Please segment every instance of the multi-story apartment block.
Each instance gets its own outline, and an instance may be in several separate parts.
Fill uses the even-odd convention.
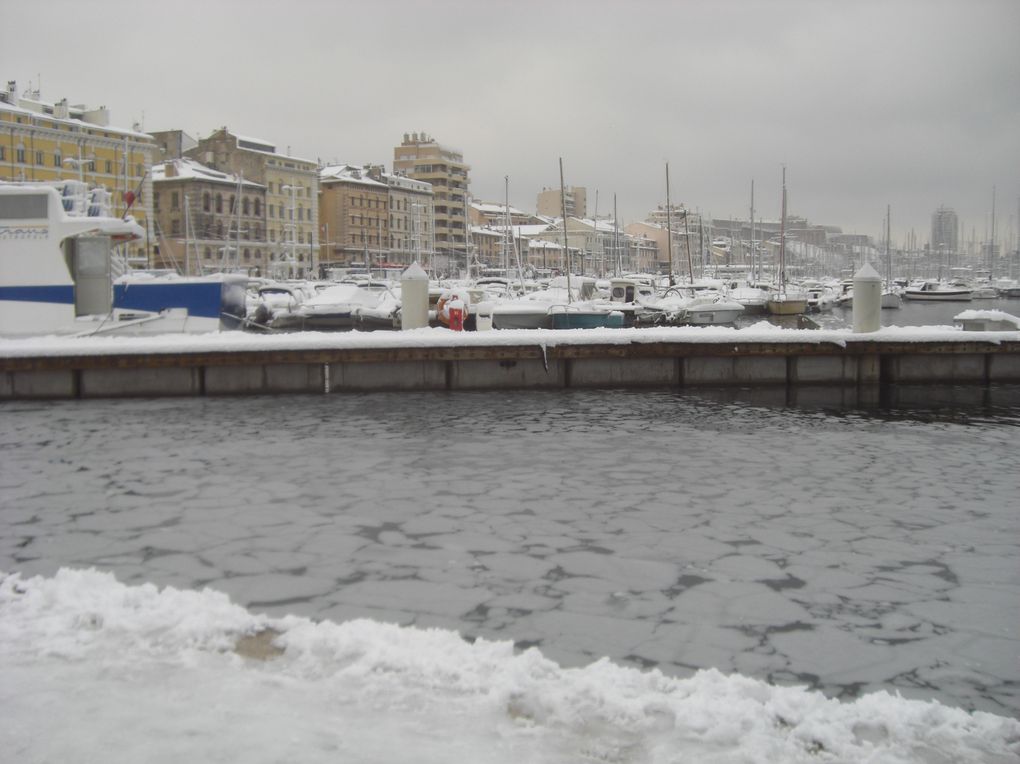
[[[316,162],[278,153],[274,144],[265,141],[233,134],[225,127],[198,141],[196,146],[183,152],[186,156],[221,172],[234,174],[247,181],[265,186],[265,223],[267,239],[264,251],[269,259],[252,263],[264,273],[275,276],[304,277],[318,273],[319,226],[318,219],[318,194],[319,174]]]
[[[18,95],[15,81],[9,81],[5,91],[0,91],[0,180],[47,182],[79,180],[91,187],[104,187],[113,196],[113,211],[117,214],[131,214],[148,233],[147,239],[124,245],[128,262],[148,267],[153,234],[152,219],[149,213],[152,197],[150,168],[157,158],[158,150],[152,138],[137,128],[127,129],[110,126],[110,113],[106,108],[88,109],[80,105],[69,105],[66,98],[53,104],[42,101],[38,91]]]
[[[441,145],[425,133],[404,134],[402,144],[394,149],[393,173],[429,183],[433,191],[434,219],[434,235],[436,255],[436,267],[447,270],[465,258],[467,219],[466,213],[470,166],[466,164],[460,151]]]
[[[251,275],[263,275],[268,258],[265,230],[265,186],[206,167],[190,158],[167,159],[153,168],[153,205],[158,245],[154,255],[154,266],[162,268],[173,268],[188,276],[220,271],[246,271]]]
[[[537,196],[536,211],[539,216],[550,218],[558,218],[563,217],[564,201],[566,208],[566,217],[587,218],[586,193],[586,187],[571,187],[564,188],[562,195],[559,187],[552,189],[543,189]]]

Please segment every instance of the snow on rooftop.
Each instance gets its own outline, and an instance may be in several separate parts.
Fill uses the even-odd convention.
[[[92,131],[96,131],[136,138],[152,140],[152,136],[146,133],[130,129],[107,125],[101,125],[73,117],[65,119],[30,109],[26,109],[0,100],[0,109],[3,109],[29,116],[43,118],[64,124],[71,125]],[[82,107],[70,107],[76,109]]]
[[[737,674],[703,670],[686,679],[624,667],[602,659],[581,668],[563,668],[534,648],[518,651],[510,641],[464,640],[454,631],[399,626],[365,619],[315,622],[298,616],[275,618],[249,613],[219,592],[123,585],[109,573],[62,569],[50,578],[0,574],[0,689],[4,712],[0,746],[18,761],[189,762],[218,761],[387,762],[507,764],[577,762],[747,762],[795,764],[814,762],[1016,762],[1020,753],[1020,724],[1014,719],[876,692],[845,703],[799,687],[780,687]]]
[[[166,162],[159,162],[152,166],[152,178],[154,182],[180,180],[200,180],[212,182],[219,182],[236,186],[239,180],[238,176],[213,169],[189,158],[167,160],[173,163],[177,175],[166,177]],[[254,188],[263,188],[263,185],[244,179],[243,185]]]
[[[325,181],[334,180],[351,183],[388,188],[388,184],[371,178],[367,169],[344,164],[333,165],[322,168],[319,173],[320,180]]]
[[[0,359],[43,356],[102,355],[142,353],[235,352],[295,350],[427,348],[496,346],[624,345],[652,343],[696,343],[725,344],[738,342],[761,343],[828,343],[843,347],[855,342],[989,342],[1020,341],[1020,331],[965,332],[954,326],[902,327],[884,327],[874,333],[853,333],[850,329],[828,330],[787,329],[762,321],[746,328],[706,326],[618,329],[534,330],[499,330],[476,332],[454,332],[444,328],[424,328],[407,331],[385,332],[310,332],[263,334],[232,331],[203,334],[167,334],[138,337],[94,336],[90,337],[46,336],[18,338],[0,338]]]

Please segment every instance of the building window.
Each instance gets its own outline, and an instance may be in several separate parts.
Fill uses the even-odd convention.
[[[217,194],[215,198],[215,213],[222,213],[223,209],[223,200],[221,194]]]
[[[53,166],[58,168],[62,166],[62,159],[61,152],[58,150],[54,152],[53,159]]]
[[[113,171],[112,166],[112,161],[110,160],[105,160],[105,173],[108,174],[112,174]]]
[[[0,161],[6,161],[6,151],[4,146],[0,145]]]
[[[203,212],[210,212],[211,208],[211,196],[207,191],[203,196]]]
[[[235,204],[236,200],[232,194],[229,198],[228,211],[229,209],[230,214],[234,214],[236,210]]]
[[[246,197],[243,200],[242,205],[243,215],[247,217],[250,213],[250,199]]]
[[[153,195],[153,209],[155,212],[159,212],[160,206],[160,193],[156,191]]]
[[[35,164],[41,166],[44,164],[44,152],[40,150],[35,152]]]
[[[261,210],[261,200],[257,198],[254,201],[254,214],[256,217],[260,217],[262,213]]]
[[[179,210],[179,193],[175,191],[171,193],[171,210]]]
[[[144,169],[142,164],[137,163],[135,167],[135,176],[140,178],[144,176]]]
[[[303,222],[304,218],[304,211],[303,207],[299,207],[298,210],[298,220]]]
[[[243,250],[243,258],[246,262],[250,261],[251,257],[250,250],[246,248],[246,249]]]

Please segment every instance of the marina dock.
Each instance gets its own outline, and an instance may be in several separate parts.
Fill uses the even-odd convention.
[[[989,385],[1020,382],[1020,332],[965,332],[916,328],[910,332],[885,330],[869,334],[809,331],[661,330],[521,331],[465,333],[434,331],[256,336],[224,334],[185,339],[68,340],[36,346],[25,341],[0,343],[0,399],[309,394],[380,391],[430,391],[727,386],[800,388],[815,386],[842,387],[851,398],[875,399],[881,390],[900,385]]]

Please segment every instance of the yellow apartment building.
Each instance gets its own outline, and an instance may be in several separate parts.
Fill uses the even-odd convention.
[[[158,149],[153,139],[138,128],[127,129],[110,126],[110,112],[104,107],[88,109],[81,105],[69,105],[66,98],[54,103],[43,102],[38,91],[26,92],[19,96],[15,81],[8,81],[6,91],[0,91],[0,181],[53,182],[67,180],[81,180],[90,187],[103,187],[112,194],[114,214],[130,213],[147,232],[146,239],[125,244],[125,254],[132,265],[150,267],[155,240],[151,214],[152,194],[151,167],[158,157]]]

